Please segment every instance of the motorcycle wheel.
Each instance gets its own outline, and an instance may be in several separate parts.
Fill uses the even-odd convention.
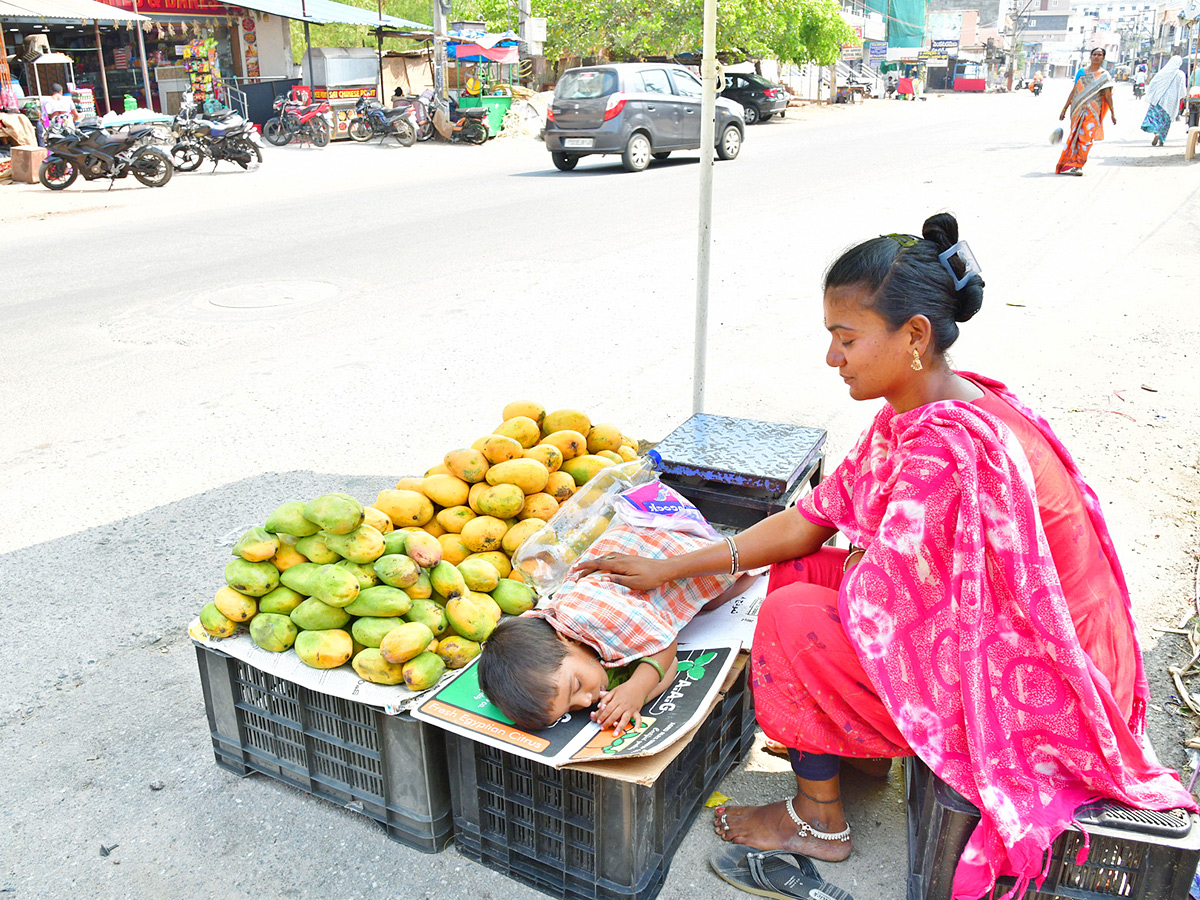
[[[71,185],[76,179],[78,175],[78,169],[66,160],[56,156],[51,156],[43,161],[39,169],[39,181],[47,188],[55,191],[62,190]]]
[[[175,170],[183,172],[191,172],[198,168],[202,163],[204,156],[203,152],[197,144],[189,141],[180,141],[171,150],[171,160]]]
[[[426,122],[420,125],[417,134],[417,140],[422,142],[427,141],[433,138],[435,132],[433,126],[432,121],[427,120]]]
[[[262,162],[262,156],[261,151],[257,145],[247,139],[237,139],[231,143],[229,148],[231,152],[240,155],[247,155],[250,159],[242,165],[248,172],[257,169]]]
[[[360,143],[368,141],[374,134],[369,122],[362,116],[353,118],[348,126],[347,133],[350,138],[355,141]]]
[[[465,135],[467,141],[472,144],[481,145],[487,141],[489,137],[489,128],[486,122],[474,123],[469,134]]]
[[[328,124],[323,117],[317,116],[310,122],[313,145],[317,147],[326,147],[330,142],[331,138]]]
[[[173,173],[172,163],[165,153],[154,148],[142,148],[134,156],[130,163],[130,169],[137,180],[144,185],[150,187],[161,187],[170,181]]]
[[[409,122],[400,119],[395,126],[395,136],[402,147],[411,147],[417,141],[417,136]]]
[[[277,116],[266,121],[262,128],[262,135],[268,142],[275,146],[284,146],[291,142],[292,136],[284,127],[282,122]]]

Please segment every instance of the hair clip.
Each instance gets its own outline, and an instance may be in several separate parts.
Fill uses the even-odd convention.
[[[938,255],[939,261],[950,275],[954,282],[954,290],[959,291],[973,275],[980,275],[981,271],[979,265],[966,241],[959,241],[952,246]],[[957,257],[964,267],[964,274],[960,279],[954,271],[950,263],[951,257]]]
[[[895,233],[891,233],[883,236],[893,240],[904,248],[915,246],[921,238],[911,235]]]

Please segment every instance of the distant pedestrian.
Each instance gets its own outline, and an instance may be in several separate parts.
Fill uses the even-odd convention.
[[[1173,119],[1179,115],[1181,102],[1187,95],[1186,79],[1182,70],[1182,57],[1175,54],[1150,81],[1146,93],[1146,100],[1149,106],[1140,130],[1153,134],[1152,146],[1160,146],[1164,144]]]
[[[1115,112],[1112,100],[1113,80],[1107,71],[1103,68],[1106,52],[1103,48],[1092,49],[1088,67],[1079,69],[1075,77],[1073,87],[1059,117],[1060,121],[1064,119],[1069,107],[1071,112],[1071,129],[1055,173],[1080,176],[1093,143],[1104,138],[1102,121],[1106,111],[1111,117],[1112,124],[1116,125]]]

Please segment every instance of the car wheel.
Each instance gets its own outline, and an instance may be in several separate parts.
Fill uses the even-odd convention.
[[[764,121],[768,120],[772,117],[773,113],[766,112],[762,114],[759,121]]]
[[[653,159],[658,160],[665,160],[671,155],[671,151],[663,151],[659,152],[652,153]]]
[[[638,132],[630,136],[626,147],[622,154],[622,165],[628,172],[640,172],[647,168],[652,157],[652,149],[650,141],[645,134]]]
[[[760,118],[760,114],[758,109],[753,103],[749,103],[744,106],[744,121],[747,126],[756,124]]]
[[[573,155],[569,155],[560,151],[552,151],[551,155],[554,166],[561,171],[571,171],[576,167],[579,157]]]
[[[731,160],[736,158],[739,154],[742,141],[742,134],[736,125],[728,124],[722,133],[716,149],[718,157],[724,160]]]

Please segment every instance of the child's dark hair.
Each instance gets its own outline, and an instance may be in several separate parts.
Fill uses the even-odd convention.
[[[567,647],[546,619],[525,616],[507,618],[498,624],[486,642],[478,664],[477,673],[479,685],[491,702],[519,727],[529,730],[540,730],[554,724],[548,712],[557,690],[555,676],[567,654]]]
[[[944,353],[959,337],[958,323],[968,321],[982,306],[984,281],[977,275],[972,275],[958,292],[954,288],[954,281],[938,256],[958,242],[958,222],[952,214],[940,213],[928,218],[923,225],[921,240],[907,235],[883,236],[866,241],[845,251],[826,271],[824,289],[855,285],[864,287],[871,292],[870,308],[884,318],[895,331],[915,315],[924,315],[932,324],[935,353]],[[958,257],[949,257],[958,279],[966,270]]]

